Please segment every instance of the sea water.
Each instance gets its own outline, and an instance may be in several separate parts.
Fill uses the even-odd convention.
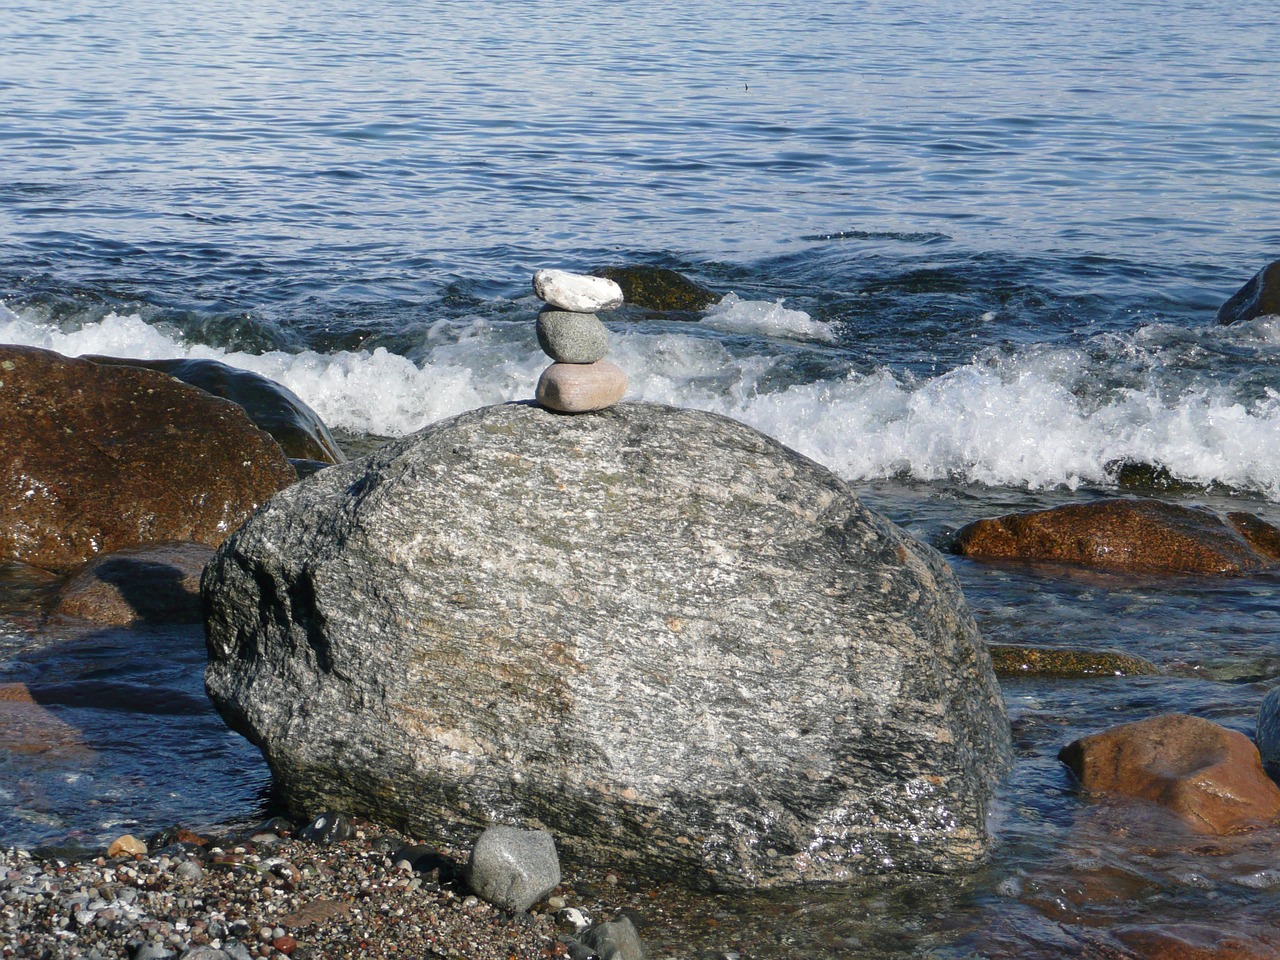
[[[532,270],[642,264],[678,269],[724,296],[714,308],[677,319],[629,308],[610,320],[613,359],[629,372],[628,398],[702,407],[748,422],[837,471],[871,504],[939,548],[973,518],[1118,494],[1123,463],[1154,465],[1185,484],[1164,497],[1280,519],[1280,317],[1216,327],[1215,308],[1280,250],[1280,117],[1269,4],[1247,0],[1121,0],[1103,7],[1072,2],[661,2],[234,2],[198,8],[148,1],[73,3],[8,2],[0,29],[0,339],[76,354],[214,358],[279,379],[316,409],[353,453],[478,405],[528,397],[544,363],[533,334]],[[773,951],[842,955],[870,942],[901,952],[1078,954],[1083,939],[1140,914],[1163,923],[1275,923],[1266,848],[1257,838],[1215,853],[1116,841],[1075,793],[1055,754],[1069,739],[1114,723],[1180,709],[1250,733],[1258,700],[1280,677],[1280,619],[1273,577],[1157,580],[1002,568],[951,558],[984,633],[992,642],[1108,647],[1148,657],[1162,675],[1077,682],[1005,681],[1020,759],[998,806],[992,868],[959,889],[862,904],[822,897],[738,917],[743,928],[770,917]],[[27,682],[86,750],[0,757],[0,842],[102,841],[124,830],[252,817],[268,802],[269,781],[257,753],[225,729],[203,704],[199,631],[49,631],[29,614],[41,587],[7,576],[0,587],[0,680]]]

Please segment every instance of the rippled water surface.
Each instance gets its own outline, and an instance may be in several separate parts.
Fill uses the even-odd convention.
[[[201,9],[142,0],[111,4],[18,2],[0,16],[0,339],[76,353],[216,358],[279,379],[316,408],[354,452],[478,405],[528,396],[543,364],[532,333],[531,270],[633,263],[674,268],[729,297],[708,311],[673,316],[629,307],[609,318],[613,358],[629,372],[629,397],[702,407],[745,420],[834,469],[876,507],[941,549],[972,518],[1117,494],[1123,463],[1153,464],[1186,486],[1166,497],[1280,520],[1280,318],[1217,328],[1215,308],[1280,250],[1280,135],[1272,5],[1255,0],[920,2],[702,2],[236,2]],[[1077,795],[1055,755],[1068,740],[1110,724],[1181,709],[1250,734],[1258,701],[1280,679],[1280,620],[1275,576],[1161,580],[951,561],[989,641],[1116,649],[1152,660],[1157,677],[1004,682],[1019,758],[994,818],[999,843],[989,869],[966,883],[752,902],[693,902],[683,919],[645,932],[658,954],[733,947],[750,956],[1128,956],[1127,924],[1191,925],[1278,938],[1275,831],[1208,843]],[[254,749],[226,731],[203,699],[199,630],[103,631],[45,617],[48,582],[0,567],[0,684],[24,683],[38,706],[0,732],[0,842],[97,844],[123,831],[252,819],[269,804],[269,778]]]

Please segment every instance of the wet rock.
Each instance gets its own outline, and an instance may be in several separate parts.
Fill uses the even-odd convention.
[[[571,313],[563,311],[546,310],[539,314],[536,323],[536,333],[540,347],[553,360],[561,363],[590,364],[602,359],[608,353],[608,330],[594,314]]]
[[[1160,493],[1184,493],[1203,489],[1203,486],[1177,478],[1165,465],[1131,461],[1112,461],[1105,466],[1106,472],[1121,489],[1141,494]]]
[[[323,421],[309,406],[286,387],[262,375],[209,359],[180,359],[140,360],[90,355],[83,358],[96,363],[140,367],[159,371],[240,406],[254,424],[271,435],[279,444],[288,458],[327,464],[341,463],[346,459]]]
[[[1216,316],[1216,323],[1223,325],[1252,320],[1262,316],[1280,314],[1280,260],[1276,260],[1264,267],[1221,306]]]
[[[213,548],[203,543],[165,543],[126,549],[97,557],[61,587],[54,612],[104,625],[126,626],[137,623],[195,623],[202,619],[199,585],[204,566],[213,555]]]
[[[612,280],[553,269],[542,269],[535,272],[533,279],[533,288],[536,295],[551,307],[564,311],[583,313],[589,313],[616,308],[623,303],[623,295],[620,287]]]
[[[1271,560],[1280,561],[1280,529],[1262,520],[1255,515],[1243,512],[1231,512],[1226,515],[1227,520],[1238,533],[1258,552]]]
[[[0,683],[0,751],[10,751],[26,754],[53,754],[69,759],[89,759],[93,755],[85,743],[82,733],[39,704],[28,687],[21,683]]]
[[[477,840],[471,852],[466,868],[466,882],[476,894],[491,903],[512,912],[523,912],[546,896],[559,884],[561,875],[559,861],[553,838],[547,831],[519,829],[507,826],[498,825],[486,829]]]
[[[594,924],[578,935],[577,939],[594,955],[603,960],[644,960],[645,954],[642,942],[630,918],[623,916],[613,921]]]
[[[1149,499],[1110,499],[976,521],[957,533],[957,552],[969,556],[987,559],[1068,563],[1135,572],[1205,574],[1235,574],[1261,570],[1274,565],[1275,560],[1254,548],[1236,529],[1210,510],[1182,506]]]
[[[1280,779],[1280,686],[1268,692],[1261,703],[1256,720],[1256,741],[1262,763],[1272,777]]]
[[[627,379],[625,371],[609,361],[601,360],[588,364],[554,363],[543,372],[536,387],[536,399],[539,404],[551,410],[567,413],[579,413],[604,409],[618,402],[626,391]]]
[[[1225,930],[1221,927],[1190,923],[1175,923],[1120,927],[1113,935],[1134,953],[1139,960],[1276,960],[1280,955],[1280,940],[1270,935],[1262,939],[1242,930]]]
[[[1153,675],[1161,673],[1156,666],[1143,658],[1113,651],[1099,650],[1082,650],[1014,645],[990,644],[989,648],[996,674],[1002,677],[1046,677],[1066,679],[1112,676],[1130,676]]]
[[[119,837],[107,848],[107,858],[129,857],[147,854],[147,845],[131,835],[127,834]]]
[[[1203,719],[1181,714],[1170,714],[1124,725],[1072,742],[1058,754],[1088,791],[1139,797],[1159,803],[1177,813],[1193,830],[1209,834],[1223,834],[1273,821],[1280,813],[1280,789],[1264,773],[1256,746],[1245,736]]]
[[[5,424],[5,456],[0,462],[0,557],[55,570],[69,570],[98,555],[147,543],[185,540],[216,545],[254,509],[276,491],[294,482],[295,474],[276,442],[253,426],[238,407],[157,372],[128,367],[103,366],[35,348],[0,346],[0,422]]]
[[[596,271],[597,275],[608,278],[618,284],[628,304],[647,309],[661,311],[700,311],[718,302],[721,298],[708,288],[671,269],[641,265],[630,265],[604,268]]]
[[[225,719],[261,747],[292,810],[336,805],[435,843],[464,842],[494,819],[539,824],[554,832],[561,855],[583,862],[625,862],[639,873],[728,888],[845,880],[880,871],[960,870],[981,859],[987,846],[986,805],[1010,754],[1007,722],[988,656],[946,560],[864,507],[840,478],[740,423],[699,411],[626,403],[590,417],[560,417],[532,405],[510,404],[465,413],[289,489],[246,524],[207,567],[208,691]]]
[[[326,812],[319,815],[306,826],[298,831],[298,838],[309,842],[327,844],[349,840],[355,836],[355,831],[347,817],[338,813]]]

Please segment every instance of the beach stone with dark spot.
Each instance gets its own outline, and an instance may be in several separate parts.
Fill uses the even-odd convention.
[[[1143,658],[1114,651],[1039,647],[1016,645],[990,644],[989,648],[997,676],[1008,677],[1048,677],[1063,679],[1120,676],[1154,675],[1161,672],[1156,666]]]
[[[870,874],[962,871],[981,861],[988,847],[987,805],[1011,755],[1007,720],[988,654],[945,558],[864,507],[845,481],[743,424],[701,411],[626,402],[591,416],[564,417],[527,403],[485,407],[442,422],[349,464],[335,466],[277,496],[238,532],[206,568],[207,690],[222,716],[264,750],[279,795],[290,810],[341,809],[434,844],[464,844],[493,823],[536,825],[553,833],[561,860],[624,865],[630,874],[733,889],[854,880]]]
[[[60,588],[55,613],[87,620],[104,625],[126,626],[137,623],[197,623],[202,617],[199,584],[204,567],[213,554],[213,548],[206,544],[190,543],[166,543],[126,549],[97,557]]]
[[[1058,758],[1072,770],[1084,788],[1092,792],[1138,797],[1153,801],[1177,813],[1193,830],[1209,834],[1222,834],[1269,823],[1280,817],[1280,788],[1264,773],[1258,750],[1246,736],[1204,719],[1181,714],[1169,714],[1119,726],[1075,741],[1061,750]]]
[[[314,843],[327,844],[349,840],[355,836],[355,831],[347,817],[340,813],[326,812],[314,818],[310,823],[299,830],[297,835],[299,839]]]
[[[1275,260],[1264,267],[1248,281],[1219,308],[1215,321],[1222,326],[1252,320],[1262,316],[1280,314],[1280,260]]]
[[[1149,499],[1110,499],[976,521],[958,531],[956,545],[958,553],[977,558],[1019,561],[1055,562],[1147,573],[1236,574],[1262,570],[1274,565],[1275,559],[1259,551],[1232,526],[1211,510],[1182,506]]]
[[[676,271],[666,268],[642,265],[629,265],[603,268],[594,272],[599,276],[606,277],[619,285],[628,304],[650,310],[691,312],[700,311],[718,302],[721,298],[708,288]]]
[[[608,330],[595,314],[573,313],[562,311],[547,310],[539,314],[536,323],[536,333],[541,350],[558,363],[589,364],[602,359],[608,353]]]
[[[295,473],[276,441],[253,425],[239,407],[158,372],[130,367],[105,366],[30,347],[0,346],[0,423],[4,424],[0,462],[0,557],[55,570],[69,570],[99,555],[143,544],[171,541],[191,541],[216,545],[272,494],[295,481]]]
[[[499,907],[514,912],[523,912],[549,894],[560,883],[561,871],[554,840],[547,831],[522,829],[498,825],[486,829],[477,840],[471,851],[465,870],[466,882],[478,896]]]

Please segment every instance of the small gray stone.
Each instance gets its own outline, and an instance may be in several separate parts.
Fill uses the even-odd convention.
[[[631,919],[624,915],[613,921],[594,924],[580,934],[578,939],[602,960],[644,960],[645,955],[642,943]]]
[[[198,861],[194,860],[185,860],[176,867],[175,874],[179,879],[191,881],[200,880],[204,875],[203,869]]]
[[[232,960],[254,960],[253,956],[245,945],[239,942],[232,942],[224,945],[223,952]]]
[[[473,848],[466,869],[466,878],[472,890],[490,903],[513,912],[523,912],[551,892],[560,882],[560,867],[553,838],[546,831],[521,829],[499,825],[485,829]]]
[[[160,943],[150,942],[143,944],[133,956],[133,960],[166,960],[177,955],[173,952]]]
[[[1269,692],[1264,698],[1260,706],[1256,723],[1256,741],[1264,767],[1273,778],[1280,779],[1280,686]]]
[[[220,949],[216,949],[211,946],[202,944],[190,947],[181,953],[179,960],[230,960],[227,953]]]
[[[533,288],[538,297],[553,307],[568,311],[589,313],[596,310],[616,308],[623,303],[623,295],[620,286],[614,281],[604,278],[571,273],[563,270],[543,269],[536,272],[533,279]]]
[[[608,352],[608,330],[595,314],[545,310],[537,317],[536,331],[539,344],[542,350],[555,361],[574,364],[587,364],[602,359]]]

